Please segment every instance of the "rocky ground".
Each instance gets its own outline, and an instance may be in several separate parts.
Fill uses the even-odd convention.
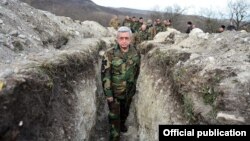
[[[135,103],[138,122],[139,126],[139,138],[142,140],[157,140],[157,135],[158,127],[154,125],[165,124],[249,124],[250,120],[249,116],[250,76],[249,70],[250,68],[250,34],[245,32],[243,33],[235,31],[227,31],[220,34],[207,34],[198,29],[194,29],[189,35],[180,33],[170,28],[168,32],[159,33],[153,41],[148,41],[141,44],[140,48],[144,57],[139,78],[139,91],[138,98]]]
[[[103,97],[98,84],[100,83],[95,74],[99,74],[99,50],[109,47],[115,42],[113,37],[115,33],[112,29],[106,28],[95,22],[89,21],[75,21],[66,17],[59,17],[45,11],[38,10],[16,0],[4,1],[0,0],[0,7],[0,94],[0,140],[84,140],[89,139],[97,118],[97,107],[102,108],[97,104]]]
[[[111,28],[106,28],[93,21],[75,21],[67,17],[56,16],[48,12],[35,9],[16,0],[0,0],[0,140],[16,140],[20,141],[35,140],[41,141],[46,140],[72,140],[76,141],[89,140],[108,141],[107,106],[102,91],[100,76],[100,52],[112,46],[115,42],[115,31]],[[134,98],[127,124],[129,128],[128,133],[122,134],[122,140],[134,141],[141,140],[158,141],[158,124],[250,124],[250,72],[250,34],[233,31],[227,31],[220,34],[207,34],[198,29],[194,29],[189,35],[173,29],[157,34],[154,40],[144,42],[139,46],[142,56],[142,62],[137,94]]]

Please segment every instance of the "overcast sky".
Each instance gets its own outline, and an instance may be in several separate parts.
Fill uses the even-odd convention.
[[[228,0],[91,0],[94,2],[99,5],[111,7],[124,7],[138,9],[148,10],[152,10],[156,7],[158,7],[162,10],[164,10],[164,8],[168,6],[173,6],[175,3],[183,8],[187,8],[186,14],[196,14],[200,15],[201,9],[212,9],[216,11],[217,12],[219,11],[224,13],[227,9],[227,6]],[[249,1],[250,3],[250,0],[246,0],[244,1]]]

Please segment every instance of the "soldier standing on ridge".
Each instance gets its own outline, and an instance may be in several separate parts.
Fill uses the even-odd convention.
[[[101,69],[102,82],[104,93],[107,99],[108,104],[109,108],[109,115],[108,115],[110,127],[110,136],[109,141],[120,141],[120,132],[127,132],[127,127],[125,126],[125,122],[128,116],[129,110],[130,105],[133,97],[136,91],[136,84],[139,73],[140,67],[140,55],[135,48],[131,45],[132,33],[129,27],[123,26],[118,29],[117,36],[117,40],[118,44],[117,44],[112,48],[106,51],[103,57],[102,62],[102,71]]]
[[[187,24],[187,28],[186,33],[188,33],[189,34],[193,28],[194,27],[192,22],[190,21],[188,21]]]
[[[218,31],[216,32],[221,33],[225,31],[225,25],[221,25],[218,29]]]
[[[167,31],[170,26],[171,28],[172,24],[170,19],[167,19],[163,21],[164,30],[162,31]]]
[[[163,32],[164,31],[164,27],[161,21],[161,19],[157,18],[159,19],[156,19],[155,23],[156,21],[154,28],[154,33],[153,37],[155,37],[156,34],[160,32]]]
[[[153,40],[155,33],[155,31],[152,20],[150,19],[148,20],[147,21],[147,28],[148,36],[148,40]]]
[[[132,29],[133,29],[136,34],[137,31],[138,33],[140,29],[143,24],[144,21],[142,17],[141,18],[140,16],[139,21],[134,22],[136,23],[134,24]]]
[[[110,21],[109,25],[112,27],[113,27],[117,30],[120,25],[120,22],[117,16],[115,15]]]
[[[122,26],[132,27],[131,26],[131,22],[132,22],[129,16],[126,16],[122,24]]]
[[[133,16],[131,21],[130,28],[133,34],[135,32],[134,27],[137,21],[136,17],[134,16]]]
[[[147,29],[147,25],[145,24],[143,24],[140,29],[139,32],[135,33],[134,38],[134,44],[137,48],[137,45],[144,41],[148,40],[149,36],[150,36],[148,30]]]

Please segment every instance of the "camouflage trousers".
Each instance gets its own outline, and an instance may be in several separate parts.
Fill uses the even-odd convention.
[[[115,98],[114,101],[110,102],[108,102],[109,110],[109,116],[108,114],[109,119],[110,133],[109,141],[119,141],[120,139],[121,125],[124,125],[129,113],[129,109],[131,104],[132,98],[133,97],[128,97],[130,98],[120,99]]]

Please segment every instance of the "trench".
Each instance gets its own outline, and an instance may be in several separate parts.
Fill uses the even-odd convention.
[[[82,41],[82,44],[73,45],[69,42],[70,48],[66,48],[57,54],[46,54],[46,58],[37,59],[38,61],[23,65],[18,72],[9,75],[4,78],[0,78],[0,82],[4,84],[0,92],[0,113],[5,113],[0,115],[0,141],[7,141],[108,141],[109,131],[107,115],[108,115],[108,109],[106,101],[102,91],[102,87],[100,77],[101,58],[99,54],[99,50],[104,50],[112,46],[113,39],[87,39]],[[205,61],[203,65],[193,63],[190,59],[191,53],[174,49],[156,48],[150,43],[145,50],[142,58],[141,71],[138,80],[138,91],[133,100],[127,122],[128,132],[121,135],[121,141],[131,141],[146,140],[153,141],[158,140],[158,125],[163,124],[204,124],[235,123],[240,124],[250,122],[247,113],[245,122],[240,119],[228,119],[228,121],[221,121],[215,118],[218,111],[224,109],[219,106],[225,106],[224,104],[228,102],[223,100],[225,94],[218,84],[225,78],[235,77],[235,74],[229,69],[214,68],[205,72],[201,78],[200,74],[206,65]],[[249,92],[248,82],[243,90]],[[197,58],[198,61],[203,58]],[[187,62],[187,65],[181,65]],[[222,115],[223,118],[228,115]]]
[[[109,131],[108,118],[108,107],[102,89],[100,73],[101,63],[101,57],[98,55],[100,50],[108,48],[111,44],[108,42],[98,40],[94,45],[84,44],[85,48],[80,47],[60,53],[53,57],[37,63],[26,65],[20,72],[11,75],[5,78],[5,87],[0,93],[0,113],[6,113],[0,115],[0,141],[30,141],[28,140],[44,141],[108,141]],[[159,124],[188,123],[183,115],[183,104],[177,100],[183,99],[179,84],[186,81],[178,79],[191,75],[182,72],[183,77],[179,77],[179,71],[176,75],[173,73],[175,64],[180,60],[185,61],[189,58],[190,54],[179,52],[173,50],[167,54],[156,49],[148,56],[142,58],[142,65],[139,77],[138,93],[134,96],[131,106],[129,116],[127,120],[128,132],[121,134],[121,141],[157,140],[157,132]],[[190,100],[185,104],[191,108],[186,110],[187,115],[191,113],[190,119],[196,118],[190,105]],[[188,83],[189,77],[186,78]],[[178,69],[177,70],[183,70],[182,68]]]
[[[92,130],[90,134],[90,139],[88,140],[98,141],[96,140],[103,141],[108,141],[109,133],[109,128],[107,114],[108,116],[108,109],[107,104],[105,100],[105,98],[103,94],[101,80],[100,72],[99,74],[98,71],[96,72],[96,76],[97,86],[96,94],[97,98],[96,105],[97,110],[96,114],[97,114],[96,118],[96,122],[95,125]],[[101,66],[101,59],[98,59],[98,65],[97,63],[98,69],[96,70],[99,70],[100,70]]]
[[[95,45],[90,45],[88,49],[83,50],[78,48],[73,51],[65,52],[59,54],[53,57],[37,63],[25,65],[21,71],[15,74],[12,74],[6,77],[3,81],[5,86],[0,92],[0,113],[5,113],[0,115],[0,141],[25,141],[29,140],[44,141],[58,141],[108,141],[109,131],[107,115],[108,115],[108,107],[104,96],[102,90],[100,75],[101,58],[98,53],[102,49],[106,47],[106,43],[98,40]],[[130,133],[126,135],[122,135],[122,141],[131,140],[127,138],[131,137]],[[103,44],[102,48],[99,44]]]

